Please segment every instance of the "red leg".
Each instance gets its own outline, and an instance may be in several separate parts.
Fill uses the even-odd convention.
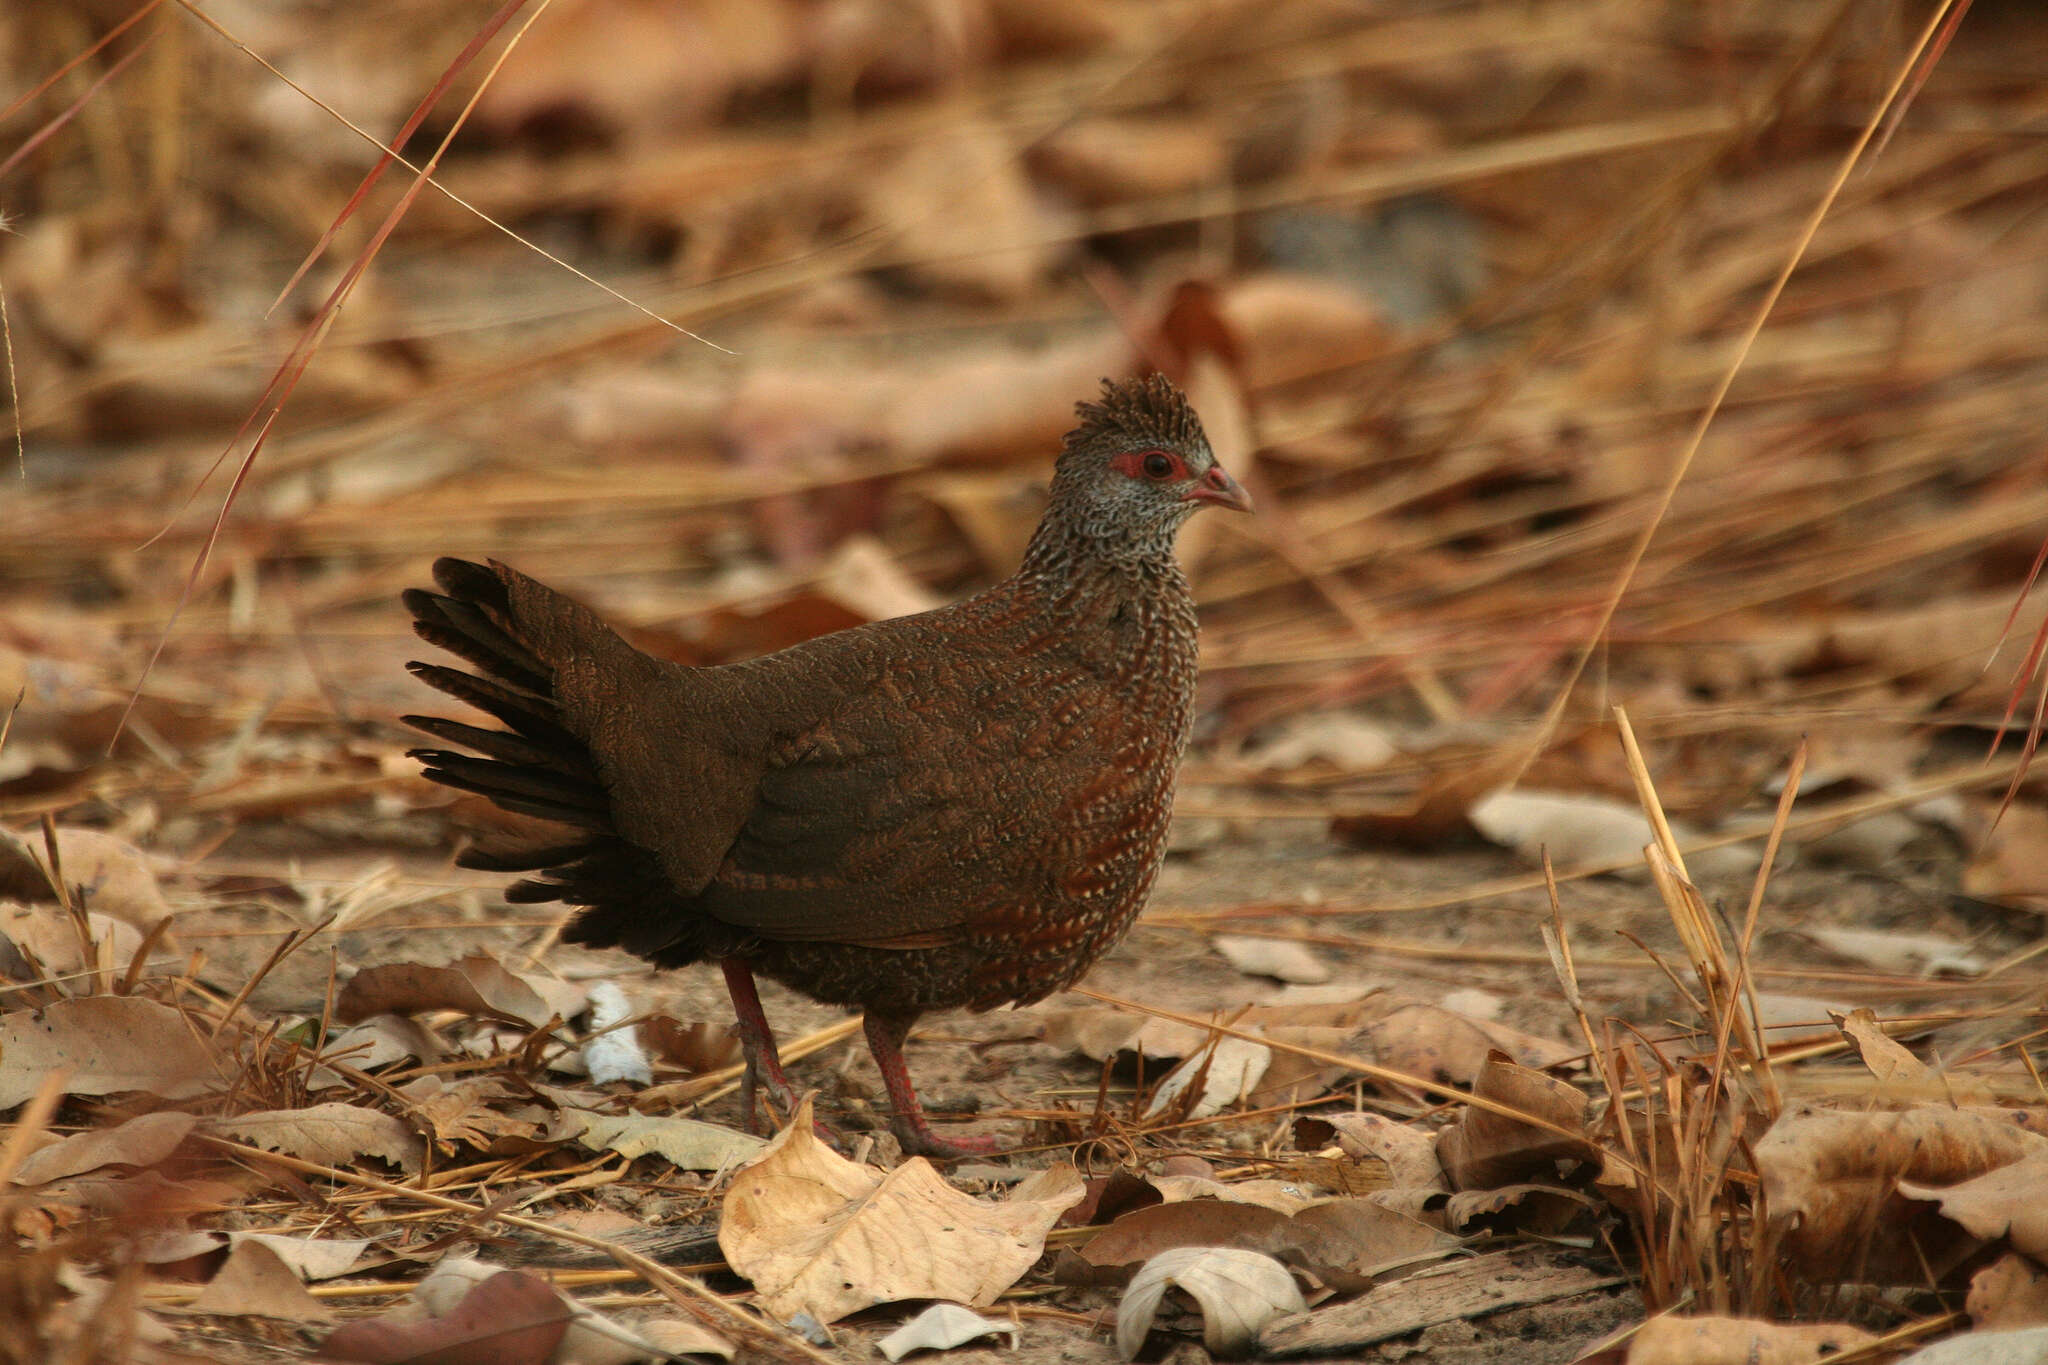
[[[756,1086],[764,1080],[773,1100],[787,1114],[794,1113],[800,1098],[783,1070],[773,1034],[761,1006],[751,968],[744,959],[729,957],[720,960],[734,1008],[745,1062],[745,1072],[742,1084],[743,1119],[748,1132],[756,1131]]]
[[[931,1129],[910,1080],[901,1049],[916,1015],[890,1016],[870,1011],[865,1015],[865,1029],[870,1048],[880,1070],[894,1109],[892,1129],[905,1155],[918,1155],[947,1160],[990,1154],[1000,1149],[998,1143],[988,1138],[971,1138],[956,1142],[941,1139]]]

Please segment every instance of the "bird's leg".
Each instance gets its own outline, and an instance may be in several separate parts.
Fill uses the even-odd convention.
[[[891,1127],[905,1155],[920,1155],[940,1159],[955,1159],[990,1154],[1000,1149],[993,1139],[970,1138],[955,1142],[939,1138],[931,1129],[909,1077],[902,1049],[916,1014],[891,1015],[869,1010],[864,1017],[866,1036],[888,1092],[894,1112]]]
[[[751,968],[743,958],[727,957],[720,960],[734,1008],[745,1064],[742,1086],[743,1119],[748,1132],[756,1131],[756,1086],[764,1080],[771,1096],[786,1114],[794,1114],[800,1098],[782,1067],[775,1039],[760,1002]]]

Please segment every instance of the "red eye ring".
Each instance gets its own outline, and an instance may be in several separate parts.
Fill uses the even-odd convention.
[[[1147,476],[1155,480],[1163,480],[1173,475],[1176,469],[1176,462],[1165,452],[1155,450],[1147,453],[1142,457],[1141,466]]]

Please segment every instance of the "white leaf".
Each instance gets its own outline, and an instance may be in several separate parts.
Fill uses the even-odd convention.
[[[634,1026],[618,1026],[634,1012],[624,993],[613,981],[602,981],[589,988],[590,1027],[595,1036],[583,1045],[582,1054],[591,1081],[600,1084],[621,1080],[643,1085],[652,1083],[652,1070]]]
[[[1239,935],[1219,935],[1213,941],[1216,948],[1239,972],[1246,975],[1270,977],[1286,983],[1317,984],[1327,982],[1331,975],[1330,967],[1306,944],[1291,940]]]
[[[892,1363],[917,1350],[948,1350],[989,1335],[1008,1334],[1013,1350],[1017,1343],[1018,1327],[1012,1322],[988,1319],[958,1304],[936,1303],[877,1342],[878,1348]]]
[[[1305,1302],[1289,1271],[1279,1261],[1260,1253],[1225,1247],[1182,1247],[1163,1252],[1146,1262],[1133,1278],[1118,1308],[1116,1334],[1120,1354],[1133,1360],[1151,1328],[1166,1289],[1177,1286],[1193,1297],[1204,1315],[1204,1346],[1218,1356],[1244,1355],[1255,1349],[1261,1329],[1276,1317],[1307,1312]]]
[[[1174,1103],[1199,1073],[1203,1077],[1201,1093],[1186,1115],[1191,1119],[1212,1116],[1256,1089],[1273,1058],[1269,1047],[1239,1037],[1222,1037],[1212,1049],[1201,1049],[1183,1060],[1160,1083],[1144,1117],[1155,1118]],[[1257,1025],[1245,1031],[1258,1032]]]

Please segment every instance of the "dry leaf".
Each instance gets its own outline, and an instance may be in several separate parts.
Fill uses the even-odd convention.
[[[227,1233],[230,1243],[257,1242],[274,1252],[282,1262],[303,1279],[310,1280],[330,1279],[347,1273],[352,1269],[370,1243],[368,1239],[324,1239],[245,1231]]]
[[[383,1013],[408,1014],[438,1010],[454,1010],[507,1022],[535,1027],[549,1023],[558,1013],[532,981],[512,972],[488,955],[474,954],[448,966],[432,967],[417,963],[399,963],[363,968],[343,987],[336,1000],[335,1019],[349,1024]]]
[[[1947,935],[1807,925],[1798,931],[1830,952],[1880,972],[1912,976],[1946,975],[1972,977],[1982,974],[1988,964],[1985,958]]]
[[[1116,1334],[1119,1351],[1125,1359],[1134,1359],[1147,1337],[1167,1289],[1178,1286],[1199,1304],[1204,1318],[1204,1345],[1211,1354],[1228,1358],[1252,1353],[1264,1326],[1280,1316],[1307,1312],[1307,1306],[1290,1272],[1276,1260],[1258,1253],[1223,1247],[1198,1247],[1166,1251],[1148,1261],[1133,1278],[1118,1307]]]
[[[344,1324],[323,1342],[314,1358],[319,1361],[387,1365],[432,1361],[436,1365],[547,1365],[565,1335],[574,1311],[544,1279],[518,1271],[501,1271],[476,1284],[440,1316],[421,1318],[398,1316]]]
[[[1185,1119],[1208,1117],[1241,1100],[1258,1086],[1272,1059],[1272,1050],[1265,1045],[1235,1036],[1221,1036],[1210,1046],[1185,1059],[1161,1080],[1144,1114],[1147,1120],[1155,1119],[1174,1105],[1199,1077],[1202,1090],[1185,1109]]]
[[[263,1148],[329,1166],[346,1166],[361,1156],[374,1157],[409,1173],[419,1172],[425,1162],[425,1144],[421,1138],[396,1117],[344,1102],[329,1102],[298,1109],[262,1111],[210,1121],[209,1131]]]
[[[586,1073],[593,1083],[602,1085],[622,1081],[644,1086],[652,1082],[652,1068],[639,1042],[637,1025],[625,1023],[635,1013],[622,990],[613,981],[601,981],[591,987],[589,993],[589,1026],[592,1036],[582,1046],[582,1058]]]
[[[111,1165],[152,1167],[167,1159],[183,1142],[198,1121],[191,1115],[170,1110],[133,1118],[113,1127],[78,1134],[32,1153],[19,1166],[14,1182],[28,1187]]]
[[[569,1314],[567,1327],[551,1360],[579,1365],[629,1365],[647,1359],[656,1349],[637,1328],[626,1326],[553,1289],[559,1308]],[[444,1259],[414,1287],[413,1296],[436,1319],[460,1314],[469,1297],[505,1272],[502,1268],[470,1257],[452,1256]],[[734,1346],[701,1327],[695,1332],[693,1349],[731,1358]]]
[[[927,1161],[915,1157],[885,1175],[854,1164],[833,1152],[814,1136],[810,1102],[806,1101],[758,1159],[735,1175],[724,1202],[719,1243],[733,1269],[753,1282],[765,1308],[783,1322],[803,1311],[825,1324],[877,1303],[932,1297],[986,1307],[1036,1262],[1052,1224],[1084,1193],[1078,1174],[1061,1183],[1059,1190],[1034,1200],[997,1203],[972,1198],[948,1186]]]
[[[234,1246],[221,1268],[191,1303],[193,1311],[231,1316],[252,1315],[299,1322],[332,1322],[334,1311],[310,1294],[298,1274],[267,1244],[246,1240]]]
[[[1945,1199],[1954,1187],[2048,1150],[2048,1140],[2019,1127],[2009,1116],[1928,1106],[1903,1112],[1843,1112],[1803,1106],[1784,1113],[1755,1144],[1755,1158],[1770,1219],[1787,1227],[1784,1245],[1797,1264],[1816,1274],[1839,1276],[1845,1263],[1873,1283],[1924,1282],[1930,1267],[1939,1274],[1974,1246],[1941,1217],[1905,1196],[1910,1185],[1919,1199]],[[1990,1217],[2012,1212],[1993,1203]],[[1966,1192],[1957,1211],[1976,1201]]]
[[[1542,1069],[1558,1065],[1576,1055],[1579,1049],[1490,1020],[1474,1019],[1434,1004],[1383,992],[1376,1000],[1377,1016],[1368,1024],[1373,1056],[1381,1065],[1416,1076],[1462,1085],[1474,1085],[1484,1073],[1489,1057],[1498,1051],[1524,1067]]]
[[[2009,1253],[1973,1275],[1966,1301],[1966,1311],[1978,1330],[2004,1330],[2048,1324],[2048,1272],[2029,1257]]]
[[[1356,1159],[1375,1159],[1385,1163],[1391,1186],[1439,1189],[1449,1189],[1438,1155],[1436,1133],[1370,1112],[1321,1116],[1317,1118],[1330,1126],[1343,1152]]]
[[[1898,1191],[1910,1199],[1936,1202],[1944,1215],[1980,1239],[2008,1239],[2015,1250],[2039,1260],[2048,1259],[2048,1152],[2037,1146],[2024,1158],[1959,1183],[1899,1181]]]
[[[1728,1317],[1680,1317],[1667,1315],[1651,1319],[1634,1335],[1625,1358],[1628,1365],[1808,1365],[1875,1339],[1869,1333],[1843,1324],[1784,1324]]]
[[[1967,1333],[1930,1345],[1898,1361],[1894,1365],[2039,1365],[2048,1358],[2048,1327],[2012,1331]]]
[[[206,1091],[217,1075],[216,1057],[178,1010],[137,996],[91,996],[56,1001],[41,1010],[17,1011],[0,1016],[0,1110],[11,1109],[33,1095],[48,1072],[64,1072],[66,1094],[95,1096],[142,1090],[171,1100]]]
[[[1515,1063],[1503,1054],[1493,1053],[1474,1088],[1474,1095],[1497,1102],[1533,1120],[1525,1121],[1469,1105],[1438,1140],[1438,1155],[1455,1189],[1495,1188],[1538,1173],[1551,1174],[1557,1160],[1596,1161],[1599,1153],[1583,1136],[1589,1102],[1583,1092],[1563,1081]]]
[[[1259,770],[1291,770],[1314,764],[1346,773],[1364,772],[1379,768],[1400,755],[1381,727],[1364,717],[1345,711],[1317,711],[1289,718],[1275,727],[1242,755],[1246,765]]]
[[[1079,1277],[1095,1282],[1116,1282],[1130,1268],[1168,1251],[1196,1247],[1227,1247],[1285,1258],[1325,1274],[1332,1271],[1363,1275],[1384,1262],[1440,1253],[1458,1244],[1439,1230],[1368,1200],[1336,1199],[1310,1203],[1298,1195],[1280,1207],[1230,1198],[1237,1186],[1218,1186],[1224,1195],[1170,1202],[1125,1213],[1080,1249],[1079,1259],[1098,1273]]]
[[[1016,1322],[988,1319],[956,1304],[938,1302],[876,1342],[877,1347],[892,1363],[918,1350],[948,1350],[991,1335],[1009,1335],[1012,1350],[1017,1346],[1019,1331]]]
[[[53,903],[29,906],[0,903],[0,934],[16,948],[15,959],[24,952],[32,956],[46,973],[63,978],[93,969],[117,975],[125,971],[142,945],[143,934],[130,924],[99,913],[87,914],[86,932],[92,946],[92,960],[88,962],[74,918]],[[2,964],[8,975],[25,980],[33,975],[25,962],[11,959]],[[173,961],[167,954],[161,960]]]
[[[1330,980],[1331,969],[1307,944],[1286,939],[1237,935],[1218,935],[1211,942],[1238,972],[1248,975],[1269,977],[1284,982],[1318,984]]]
[[[102,831],[77,827],[59,827],[56,840],[63,881],[88,911],[107,915],[144,931],[174,912],[163,896],[151,857],[123,839]],[[59,900],[40,862],[46,856],[40,835],[30,844],[17,836],[0,837],[0,898],[35,903],[54,903]]]
[[[696,1120],[660,1116],[606,1115],[579,1109],[562,1110],[550,1134],[551,1139],[573,1141],[591,1151],[611,1150],[632,1159],[654,1152],[679,1169],[698,1171],[723,1171],[762,1154],[767,1140],[735,1130]]]

